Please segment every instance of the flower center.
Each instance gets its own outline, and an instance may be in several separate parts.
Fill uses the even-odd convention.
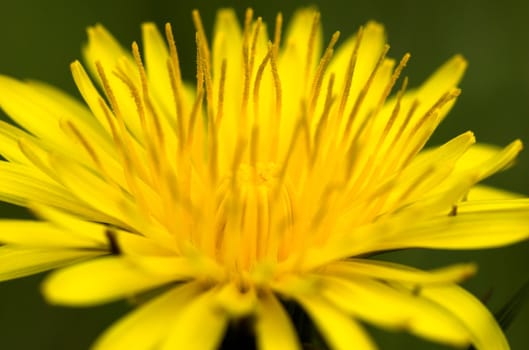
[[[224,265],[237,272],[249,271],[255,266],[256,262],[268,261],[272,263],[284,259],[283,247],[291,230],[293,222],[293,209],[292,192],[286,181],[282,180],[280,176],[280,167],[275,162],[252,164],[242,163],[237,170],[235,175],[225,177],[218,188],[217,197],[218,203],[216,219],[216,258],[221,261]]]

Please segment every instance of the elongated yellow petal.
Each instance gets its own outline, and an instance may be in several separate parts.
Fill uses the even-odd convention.
[[[101,177],[78,164],[70,160],[64,159],[56,159],[54,162],[56,170],[64,185],[82,202],[88,207],[95,211],[102,212],[110,218],[104,221],[113,223],[119,227],[130,227],[134,225],[132,218],[127,211],[134,211],[134,206],[127,197],[123,196],[119,188],[108,183]]]
[[[99,82],[103,85],[101,73],[103,73],[107,79],[108,85],[103,88],[112,90],[105,92],[109,95],[113,95],[116,99],[112,103],[119,101],[117,105],[113,106],[115,113],[120,113],[129,129],[137,138],[141,140],[143,134],[132,94],[128,87],[112,72],[123,72],[129,77],[136,86],[139,86],[139,72],[131,56],[100,23],[87,29],[89,41],[83,49],[85,60],[93,76],[98,77]],[[96,67],[100,65],[102,71]]]
[[[405,330],[419,336],[438,342],[461,347],[470,344],[470,336],[461,321],[449,312],[438,305],[426,299],[414,295],[409,291],[405,289],[398,290],[378,281],[359,277],[352,279],[322,277],[323,285],[322,293],[330,302],[354,316],[380,326],[396,330]]]
[[[226,311],[231,316],[235,318],[247,316],[254,313],[257,307],[258,303],[256,292],[256,290],[252,288],[247,290],[241,290],[241,288],[233,283],[228,283],[220,288],[220,289],[216,296],[216,301],[219,307]]]
[[[349,350],[353,345],[355,349],[362,350],[376,349],[375,345],[358,322],[348,316],[341,310],[326,301],[319,296],[315,295],[309,295],[305,296],[294,296],[297,300],[307,312],[331,348],[338,350]]]
[[[178,310],[182,309],[198,295],[201,293],[201,286],[196,283],[187,283],[182,286],[176,287],[162,295],[157,297],[143,305],[113,325],[97,340],[93,346],[93,350],[133,349],[152,349],[162,342],[165,337],[169,334],[169,331],[178,316]]]
[[[43,248],[59,247],[68,248],[96,248],[104,250],[106,247],[106,241],[104,233],[104,228],[101,228],[97,234],[92,234],[92,232],[77,231],[73,228],[65,229],[54,226],[47,222],[36,222],[20,220],[4,220],[0,222],[0,242],[34,248],[40,247]]]
[[[423,271],[410,268],[406,266],[390,262],[360,259],[348,259],[347,261],[331,263],[323,268],[324,274],[331,274],[349,278],[353,280],[355,277],[364,276],[376,279],[398,281],[414,283],[421,285],[428,284],[456,283],[466,279],[474,274],[477,268],[475,264],[460,264],[429,271]]]
[[[0,76],[0,107],[17,123],[33,134],[45,140],[59,149],[67,149],[72,146],[67,138],[57,136],[63,134],[60,125],[61,119],[73,119],[81,123],[83,122],[83,116],[89,118],[87,111],[78,115],[78,108],[70,109],[70,104],[63,104],[49,96],[49,89],[44,89],[39,85],[30,85],[5,76]],[[34,120],[40,120],[36,124]]]
[[[192,300],[178,311],[178,317],[169,331],[167,339],[160,348],[163,350],[184,349],[193,349],[216,350],[221,341],[227,325],[227,316],[214,307],[215,290],[203,293]]]
[[[144,47],[145,64],[147,72],[152,88],[152,95],[162,107],[164,117],[171,116],[170,118],[174,123],[175,117],[175,101],[172,94],[167,92],[172,91],[170,79],[171,79],[168,68],[169,53],[165,41],[156,27],[153,23],[146,23],[142,25],[142,39]],[[183,118],[183,116],[178,117]]]
[[[23,138],[26,139],[32,139],[33,137],[27,133],[14,126],[3,121],[0,121],[0,151],[3,157],[7,160],[11,162],[26,164],[28,163],[28,159],[21,150],[19,144],[19,140]]]
[[[467,196],[467,199],[470,201],[484,200],[505,199],[520,199],[525,198],[525,195],[496,188],[484,185],[477,185],[472,187]]]
[[[104,254],[105,252],[98,250],[88,250],[36,248],[24,248],[8,245],[0,246],[0,281],[8,280],[23,277],[56,268],[75,263]]]
[[[472,342],[477,350],[508,350],[510,348],[504,335],[494,318],[482,303],[475,297],[460,287],[455,285],[446,285],[442,286],[428,287],[421,291],[421,295],[437,303],[449,311],[464,324],[470,333]]]
[[[259,350],[273,350],[277,349],[286,350],[291,350],[300,349],[300,343],[296,336],[294,328],[287,314],[275,296],[270,291],[265,291],[260,299],[260,308],[257,316],[256,329],[257,342]]]
[[[168,283],[184,279],[193,273],[187,269],[190,265],[177,258],[166,258],[146,257],[133,259],[125,257],[106,257],[60,270],[50,275],[45,281],[42,288],[44,294],[48,301],[55,304],[82,305],[94,305],[126,297]]]
[[[74,197],[70,193],[37,170],[29,166],[15,163],[0,161],[0,182],[2,185],[0,188],[0,199],[4,201],[18,205],[27,206],[30,202],[48,206],[55,207],[80,215],[82,217],[88,217],[94,220],[105,222],[107,216],[96,211],[76,201]]]
[[[460,55],[456,55],[451,58],[435,71],[417,91],[415,95],[423,106],[418,108],[418,115],[422,115],[422,111],[428,108],[441,96],[451,88],[457,86],[463,75],[467,67],[467,61]],[[451,105],[446,105],[441,111],[439,115],[441,120],[450,109]]]
[[[389,236],[378,244],[379,249],[392,249],[406,247],[419,247],[449,249],[470,249],[496,247],[514,243],[529,237],[529,203],[524,199],[518,200],[507,200],[474,202],[466,202],[457,207],[457,212],[455,216],[450,215],[440,216],[412,225],[398,233]]]

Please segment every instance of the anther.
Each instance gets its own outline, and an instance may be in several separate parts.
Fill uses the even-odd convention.
[[[310,103],[309,108],[309,114],[312,115],[317,102],[321,87],[324,75],[333,54],[333,49],[340,36],[340,32],[338,31],[333,34],[333,35],[318,65],[314,78],[311,90],[311,94],[309,99]]]
[[[356,100],[354,105],[350,113],[348,118],[344,135],[348,135],[350,133],[354,119],[356,118],[363,101],[365,98],[371,86],[373,81],[376,74],[379,70],[383,63],[387,53],[389,50],[389,45],[385,45],[374,68],[371,73],[368,79],[359,93]]]
[[[314,53],[318,30],[320,22],[320,13],[315,11],[314,15],[308,42],[307,55],[305,61],[305,80],[308,84],[310,71],[312,63],[312,57]]]
[[[353,50],[350,57],[347,69],[345,76],[345,79],[340,102],[338,115],[342,116],[348,99],[353,78],[360,45],[362,41],[363,35],[363,27],[360,27],[357,33]]]
[[[278,54],[281,39],[282,29],[283,18],[281,12],[279,12],[276,17],[275,28],[273,43],[274,50],[276,55]]]

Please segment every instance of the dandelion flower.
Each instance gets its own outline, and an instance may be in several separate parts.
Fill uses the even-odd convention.
[[[7,280],[57,268],[43,283],[42,292],[51,304],[89,306],[137,296],[148,299],[103,334],[93,345],[97,349],[214,349],[220,346],[227,331],[244,320],[260,349],[299,349],[306,339],[297,331],[286,306],[295,305],[306,314],[331,349],[372,349],[376,346],[359,322],[367,322],[389,330],[403,330],[435,342],[481,349],[508,349],[507,341],[490,313],[478,300],[456,284],[476,271],[473,264],[462,264],[426,271],[368,258],[378,252],[405,248],[462,249],[497,247],[529,237],[529,200],[476,183],[511,164],[522,146],[518,140],[502,148],[476,144],[472,132],[463,133],[438,148],[422,149],[459,94],[457,86],[467,62],[455,55],[418,88],[408,90],[406,78],[399,78],[410,55],[398,61],[390,60],[382,26],[371,21],[338,47],[339,32],[323,47],[318,13],[311,9],[298,10],[284,34],[279,14],[270,38],[265,23],[249,9],[241,26],[232,10],[220,10],[210,46],[197,11],[193,15],[196,28],[196,82],[183,81],[171,26],[165,26],[165,37],[150,23],[142,25],[142,46],[133,42],[130,54],[99,24],[88,29],[89,42],[84,49],[86,68],[77,61],[71,64],[72,75],[85,104],[45,84],[0,76],[0,105],[18,126],[0,122],[0,200],[32,208],[38,220],[0,220],[0,279]]]

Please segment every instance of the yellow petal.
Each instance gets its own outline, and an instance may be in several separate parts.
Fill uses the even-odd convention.
[[[455,55],[435,71],[420,87],[414,96],[419,100],[420,104],[416,115],[422,116],[444,93],[457,86],[461,79],[467,67],[467,61],[460,55]],[[451,106],[448,105],[441,109],[439,121],[443,118],[450,109]]]
[[[91,110],[92,114],[106,131],[109,135],[111,131],[102,108],[100,101],[105,101],[100,95],[81,63],[78,61],[74,61],[70,66],[71,73],[77,87],[86,104]]]
[[[454,265],[434,270],[424,271],[410,268],[404,265],[389,262],[361,259],[347,259],[349,260],[335,262],[324,267],[322,271],[326,274],[331,274],[354,279],[355,277],[362,276],[370,277],[374,279],[406,282],[420,284],[428,284],[458,283],[473,275],[477,269],[476,265],[471,263]]]
[[[339,259],[390,249],[402,242],[405,248],[408,244],[412,245],[414,239],[418,239],[416,233],[412,238],[408,238],[408,232],[413,226],[432,221],[432,217],[445,210],[449,212],[452,205],[462,198],[474,181],[470,178],[461,176],[461,178],[451,179],[453,185],[448,187],[447,191],[426,198],[420,202],[410,205],[391,215],[383,217],[371,224],[361,226],[351,229],[345,225],[334,233],[334,237],[321,247],[314,247],[305,252],[303,259],[303,266],[307,269],[318,267]],[[425,229],[434,229],[427,224],[423,224]],[[286,260],[286,264],[293,261]]]
[[[395,209],[395,205],[402,207],[407,206],[426,197],[431,193],[436,192],[439,185],[446,181],[451,174],[454,166],[458,160],[475,141],[474,135],[470,132],[467,132],[458,136],[441,146],[418,156],[394,178],[391,177],[380,185],[379,188],[383,188],[388,185],[392,186],[389,195],[379,212],[384,212]],[[448,182],[450,186],[453,182]]]
[[[355,349],[362,350],[376,349],[375,345],[364,330],[359,323],[331,304],[317,295],[294,295],[294,297],[307,312],[326,341],[331,348],[337,350],[350,350],[353,343]]]
[[[97,340],[93,346],[93,350],[136,349],[151,349],[156,347],[168,334],[172,324],[179,315],[175,310],[181,310],[198,295],[201,293],[201,287],[196,283],[191,282],[175,288],[164,294],[156,297],[152,300],[141,306],[114,324]]]
[[[176,258],[142,257],[129,258],[125,257],[107,257],[77,265],[55,272],[45,280],[42,287],[44,295],[48,301],[55,304],[76,305],[94,305],[120,299],[173,281],[177,281],[193,275],[195,271],[191,272],[192,266],[182,259]]]
[[[83,51],[86,62],[93,76],[102,80],[96,67],[96,63],[100,64],[108,81],[108,84],[118,104],[117,109],[119,109],[124,120],[129,130],[140,140],[142,140],[143,135],[134,100],[130,90],[113,72],[121,71],[125,73],[138,88],[140,82],[138,69],[130,54],[124,50],[114,37],[101,25],[98,24],[87,29],[88,35],[88,42]]]
[[[222,286],[216,296],[216,300],[219,307],[235,318],[245,316],[253,312],[257,305],[256,290],[252,288],[248,290],[242,291],[241,288],[233,283],[227,283],[226,285]]]
[[[300,344],[292,323],[284,309],[275,296],[269,291],[264,291],[260,299],[260,307],[256,323],[256,333],[258,350],[274,350],[278,349],[285,350],[291,350],[300,349]]]
[[[383,250],[390,249],[416,247],[444,249],[475,249],[497,247],[514,243],[529,237],[529,202],[525,199],[508,200],[465,202],[458,205],[456,215],[438,216],[415,224],[411,223],[408,227],[393,235],[388,236],[379,242],[378,248]]]
[[[154,239],[150,239],[140,235],[126,231],[116,229],[112,231],[115,236],[116,244],[122,254],[127,255],[156,256],[168,256],[178,254],[175,246],[165,245]]]
[[[100,251],[65,249],[26,249],[6,245],[0,247],[0,281],[8,280],[27,276],[55,268],[64,266],[103,254],[105,253]]]
[[[461,347],[470,344],[470,335],[459,319],[438,305],[418,296],[414,296],[411,292],[405,289],[398,290],[385,283],[361,277],[344,279],[345,278],[328,277],[322,276],[323,288],[322,294],[332,303],[345,312],[379,326],[395,330],[404,330],[425,338],[438,342]]]
[[[27,206],[29,202],[55,207],[77,214],[83,217],[88,217],[95,221],[105,221],[106,215],[102,215],[79,202],[67,191],[39,171],[29,166],[19,164],[0,161],[0,182],[2,185],[0,188],[0,199],[7,202],[18,205]]]
[[[102,135],[98,129],[87,110],[79,106],[61,93],[54,90],[50,93],[51,88],[44,85],[45,84],[26,83],[4,76],[0,76],[0,107],[17,123],[33,134],[59,149],[68,149],[71,153],[76,151],[71,149],[71,144],[68,138],[57,136],[64,134],[60,126],[60,121],[64,119],[69,119],[74,120],[78,123],[89,127],[94,133],[94,135]],[[54,97],[59,97],[55,101]],[[39,119],[39,123],[34,121]]]
[[[59,177],[63,183],[79,201],[88,207],[108,217],[104,222],[127,228],[134,227],[135,222],[134,217],[138,217],[133,212],[135,206],[129,197],[124,195],[120,188],[114,185],[108,183],[99,175],[85,168],[70,159],[51,159],[54,166]]]
[[[107,244],[104,232],[104,227],[100,226],[98,232],[88,232],[78,229],[74,226],[68,229],[59,228],[47,222],[43,222],[22,220],[2,220],[0,223],[0,242],[34,248],[51,248],[55,247],[70,248],[87,248],[99,249],[105,252]]]
[[[484,185],[477,185],[472,187],[467,195],[467,199],[470,201],[484,200],[503,199],[521,199],[527,197],[521,194],[508,191]]]
[[[370,20],[363,28],[362,40],[358,52],[349,94],[343,110],[349,113],[353,106],[361,89],[364,87],[382,52],[386,43],[386,37],[384,27],[379,23]],[[342,44],[338,48],[330,63],[328,71],[335,74],[338,84],[339,91],[342,92],[346,84],[346,80],[351,78],[346,74],[349,64],[357,39],[357,35],[348,39]]]
[[[179,309],[177,318],[169,332],[166,340],[160,349],[164,350],[185,349],[192,349],[215,350],[220,344],[228,322],[227,315],[219,311],[215,306],[215,291],[207,291],[196,297],[183,307]]]
[[[513,164],[516,157],[519,154],[523,147],[521,140],[515,140],[504,148],[480,144],[475,145],[468,150],[461,158],[458,164],[457,171],[464,171],[468,169],[478,169],[480,175],[479,180],[488,177],[497,172],[504,170]]]
[[[470,333],[472,342],[477,350],[508,350],[509,346],[503,333],[494,318],[478,299],[460,287],[455,285],[446,285],[444,286],[427,287],[421,291],[421,295],[439,304],[450,312],[463,323]]]
[[[87,31],[89,41],[83,49],[83,52],[85,59],[88,63],[93,75],[97,77],[97,70],[95,66],[95,62],[99,61],[106,66],[114,66],[117,60],[122,57],[127,57],[132,65],[132,59],[129,54],[109,32],[100,24],[88,28]]]
[[[233,9],[220,9],[216,15],[214,27],[214,34],[212,48],[212,58],[213,82],[214,86],[220,86],[222,62],[226,60],[225,87],[229,87],[224,99],[224,104],[223,119],[219,129],[219,139],[224,140],[223,152],[219,155],[221,158],[220,165],[224,167],[228,163],[236,144],[236,137],[233,132],[239,128],[241,99],[243,88],[243,59],[241,50],[243,37],[240,25],[235,12]],[[217,95],[213,97],[217,100]]]
[[[0,154],[7,160],[11,162],[26,164],[28,163],[28,159],[21,150],[18,141],[23,138],[26,139],[30,139],[34,141],[32,136],[18,128],[14,126],[3,121],[0,121]]]
[[[150,88],[152,92],[152,97],[163,106],[164,116],[174,116],[174,102],[169,73],[167,63],[168,65],[169,55],[165,40],[161,35],[154,23],[144,23],[142,26],[142,40],[144,47],[144,52],[145,66],[150,84]]]

